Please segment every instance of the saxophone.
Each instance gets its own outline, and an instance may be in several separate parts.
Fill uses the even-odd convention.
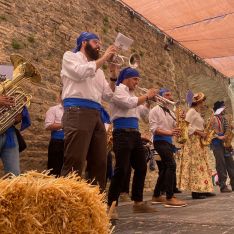
[[[24,106],[29,107],[32,96],[24,91],[22,87],[28,80],[35,82],[40,82],[41,78],[40,74],[38,73],[36,69],[32,64],[28,62],[21,56],[17,54],[10,55],[10,59],[14,67],[13,76],[12,80],[6,80],[0,84],[0,94],[5,95],[11,97],[15,100],[15,105],[11,107],[6,107],[4,106],[0,107],[0,134],[4,133],[8,128],[14,124],[15,118],[18,114],[22,112]]]
[[[176,142],[180,144],[184,144],[188,139],[188,124],[185,120],[185,119],[181,117],[183,113],[182,107],[179,104],[176,108],[176,122],[177,126],[181,131],[180,135],[176,137]]]
[[[233,134],[231,126],[232,119],[230,117],[230,120],[228,122],[228,127],[226,131],[225,130],[225,134],[224,137],[225,135],[224,142],[224,147],[229,150],[232,151],[232,140],[234,136],[234,132]]]
[[[208,120],[208,121],[204,130],[204,132],[206,135],[205,137],[201,137],[200,140],[202,146],[206,146],[210,145],[211,142],[215,135],[215,131],[212,127],[213,113],[212,115]]]

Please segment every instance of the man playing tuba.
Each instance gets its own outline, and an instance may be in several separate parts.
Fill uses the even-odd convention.
[[[17,132],[19,135],[19,131],[13,125],[8,128],[4,133],[0,135],[0,157],[3,163],[4,169],[5,174],[10,173],[15,174],[13,175],[18,175],[20,174],[19,155],[19,144],[17,136]],[[8,96],[0,95],[0,106],[2,106],[10,108],[15,104],[15,102],[13,98]],[[15,125],[23,120],[24,124],[22,124],[21,129],[23,129],[29,125],[25,123],[25,118],[29,117],[26,109],[24,109],[22,113],[18,114],[15,119]],[[28,124],[28,119],[26,121]]]

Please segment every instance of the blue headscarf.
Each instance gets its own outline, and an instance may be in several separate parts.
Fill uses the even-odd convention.
[[[123,80],[128,79],[126,78],[138,77],[139,79],[140,75],[139,72],[135,69],[128,67],[126,68],[125,68],[121,70],[116,83],[117,87],[121,82],[122,84]]]
[[[99,38],[96,34],[87,32],[82,32],[79,37],[78,37],[76,41],[77,45],[77,47],[72,51],[75,53],[79,51],[80,51],[82,44],[83,41],[88,41],[94,39],[100,40],[99,39]]]
[[[170,92],[170,90],[165,88],[160,88],[159,93],[160,96],[163,96],[164,93],[169,92]]]

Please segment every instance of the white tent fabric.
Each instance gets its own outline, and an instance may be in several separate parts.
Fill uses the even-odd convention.
[[[228,77],[234,76],[234,0],[155,0],[122,0],[122,2],[139,14],[182,45],[203,59],[212,66]]]

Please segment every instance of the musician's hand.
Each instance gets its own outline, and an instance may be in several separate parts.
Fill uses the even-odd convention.
[[[175,136],[180,136],[181,134],[181,129],[179,128],[176,128],[172,129],[172,135]]]
[[[223,140],[227,137],[224,136],[217,136],[218,139]]]
[[[196,135],[198,135],[204,138],[206,138],[207,134],[206,133],[202,131],[197,130],[193,133]]]
[[[153,89],[149,89],[146,94],[147,95],[149,99],[153,99],[155,97],[156,93],[156,89],[152,88]]]
[[[11,97],[0,95],[0,106],[14,106],[15,105],[15,101],[13,97]]]
[[[107,61],[113,56],[114,56],[115,53],[116,55],[117,50],[116,46],[112,45],[108,47],[103,56],[104,60]]]

